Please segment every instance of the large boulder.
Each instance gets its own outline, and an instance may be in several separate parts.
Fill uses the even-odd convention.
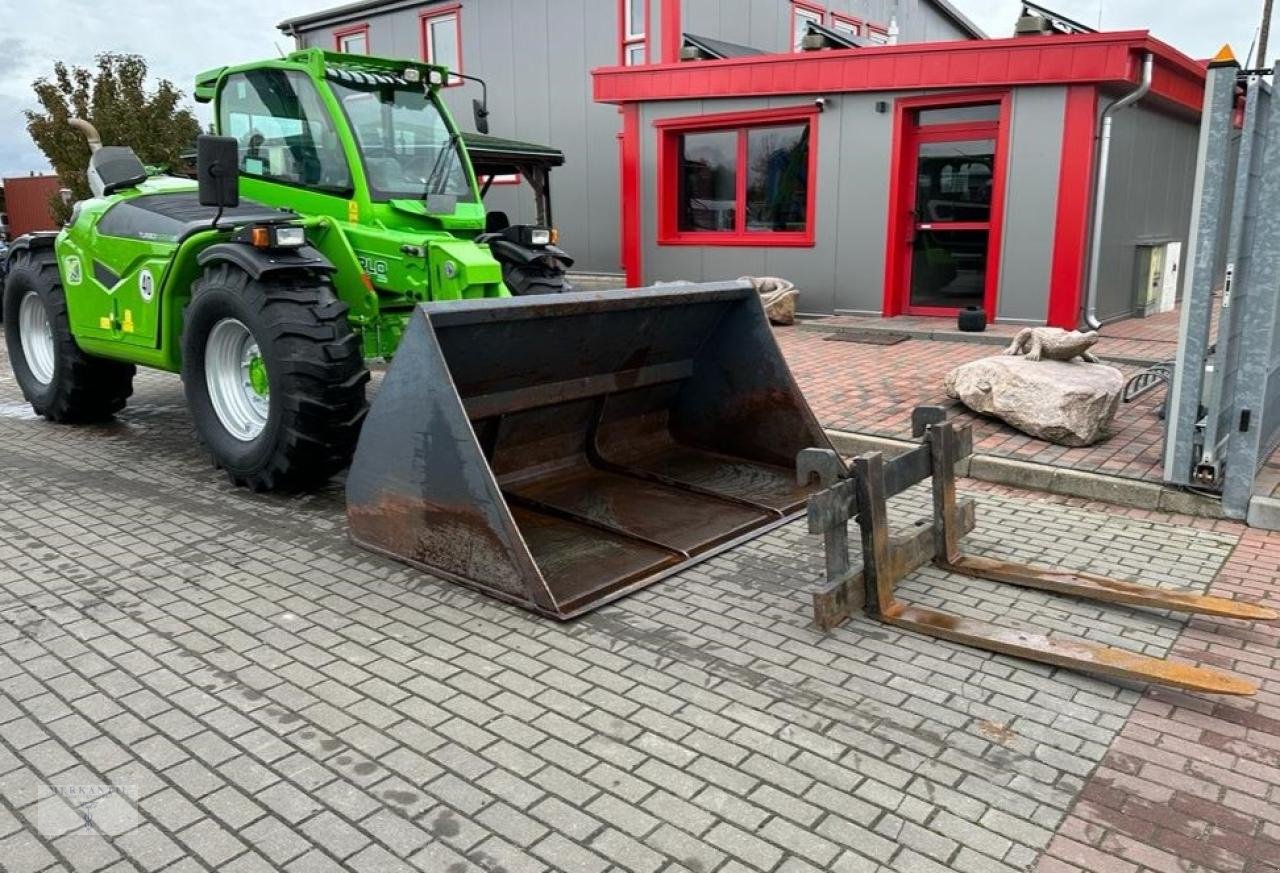
[[[1087,446],[1107,437],[1125,384],[1123,374],[1114,367],[1093,363],[1044,360],[1036,361],[1021,357],[994,356],[967,363],[953,369],[945,378],[946,393],[974,411],[996,417],[1025,433],[1060,445]]]

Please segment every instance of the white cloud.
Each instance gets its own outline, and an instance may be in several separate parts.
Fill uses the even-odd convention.
[[[333,4],[327,0],[268,0],[264,2],[230,3],[213,0],[181,0],[169,3],[138,0],[46,0],[34,3],[29,0],[0,0],[0,21],[7,23],[0,40],[0,176],[24,175],[31,171],[47,171],[47,162],[26,133],[22,110],[36,107],[30,86],[37,77],[51,75],[55,60],[92,67],[96,55],[105,51],[141,54],[147,59],[152,77],[171,79],[189,98],[195,74],[211,67],[276,56],[279,50],[292,50],[292,41],[274,28],[280,20]],[[208,121],[207,107],[199,107],[202,120]]]
[[[1262,1],[1227,4],[1208,0],[1046,0],[1040,4],[1097,30],[1101,12],[1101,30],[1149,30],[1156,37],[1194,58],[1211,58],[1224,43],[1230,43],[1242,62],[1248,53],[1261,18]],[[960,9],[991,36],[1010,36],[1022,4],[1014,0],[952,0]],[[1280,33],[1273,24],[1272,33],[1274,38],[1268,53],[1274,56],[1280,51]]]

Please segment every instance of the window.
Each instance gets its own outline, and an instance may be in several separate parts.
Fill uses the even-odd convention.
[[[680,136],[680,191],[678,197],[680,231],[732,231],[737,229],[737,181],[738,131],[691,133]]]
[[[273,69],[262,69],[228,76],[219,95],[219,132],[239,139],[241,173],[268,180],[316,188],[347,196],[352,188],[350,172],[333,123],[310,79],[302,73]]]
[[[372,198],[377,201],[396,199],[421,199],[429,195],[450,195],[459,201],[474,202],[471,185],[458,147],[434,97],[419,86],[330,81],[330,87],[341,105],[355,136]]]
[[[421,14],[423,56],[426,62],[446,67],[453,72],[462,72],[462,59],[460,21],[460,7],[455,5],[438,9],[431,9]],[[461,78],[451,75],[449,85],[461,84]]]
[[[745,130],[747,161],[746,169],[745,222],[747,231],[766,231],[778,233],[805,233],[807,226],[809,147],[810,124],[801,124]]]
[[[824,24],[824,10],[820,7],[810,6],[798,0],[793,0],[792,9],[793,51],[801,52],[803,40],[808,31],[809,23]]]
[[[808,107],[659,121],[661,144],[659,159],[660,214],[659,243],[668,244],[785,246],[813,244],[815,150],[810,146],[816,124],[816,110]]]
[[[1000,120],[1001,107],[999,103],[982,103],[984,104],[961,105],[930,109],[920,109],[916,115],[916,123],[921,127],[938,124],[948,124],[974,122],[996,122]]]
[[[871,42],[876,45],[886,45],[890,42],[888,29],[882,26],[868,23],[866,26],[866,35]]]
[[[370,54],[369,37],[369,27],[366,23],[339,30],[334,33],[337,52],[366,55]]]
[[[846,16],[839,13],[831,12],[831,29],[837,33],[847,37],[861,37],[863,34],[863,25],[860,20],[851,16]]]
[[[649,0],[619,0],[620,48],[620,64],[628,66],[640,65],[648,62],[647,35],[647,23],[649,19]]]

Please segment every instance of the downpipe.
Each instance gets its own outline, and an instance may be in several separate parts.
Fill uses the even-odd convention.
[[[1109,159],[1113,118],[1116,114],[1141,100],[1151,89],[1154,63],[1153,53],[1147,52],[1144,57],[1140,82],[1135,89],[1114,102],[1104,110],[1100,124],[1099,141],[1098,174],[1094,203],[1084,321],[1089,330],[1098,330],[1103,326],[1097,316],[1097,300],[1100,269],[1104,211],[1109,171]]]

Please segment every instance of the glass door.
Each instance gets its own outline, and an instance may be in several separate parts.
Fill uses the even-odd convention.
[[[993,210],[998,192],[999,103],[919,111],[906,144],[908,166],[914,168],[904,194],[909,218],[903,256],[906,263],[903,309],[911,315],[949,315],[969,305],[987,305],[989,312],[994,303],[994,262],[998,255],[993,235]]]

